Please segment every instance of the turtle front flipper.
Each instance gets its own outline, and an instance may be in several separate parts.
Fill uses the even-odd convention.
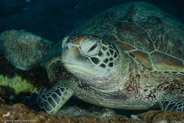
[[[57,112],[67,101],[73,94],[73,90],[72,89],[67,87],[61,82],[59,83],[57,83],[54,87],[47,91],[44,91],[39,97],[39,106],[40,110],[47,112],[49,114],[53,114],[57,113]]]
[[[31,97],[27,98],[26,101],[29,107],[37,111],[44,111],[48,113],[49,114],[53,114],[57,113],[57,112],[67,101],[73,94],[73,88],[71,88],[64,83],[66,82],[58,82],[57,84],[52,87],[52,88],[48,90],[44,90],[43,92],[36,92],[32,93]]]
[[[173,111],[177,111],[184,112],[184,99],[183,95],[182,97],[178,95],[172,96],[171,95],[169,96],[164,97],[162,101],[160,101],[160,105],[163,111],[164,110]]]

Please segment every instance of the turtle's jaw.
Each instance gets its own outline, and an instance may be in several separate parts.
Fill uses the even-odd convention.
[[[74,73],[72,72],[78,73],[85,74],[89,76],[95,76],[94,72],[88,70],[90,69],[83,67],[82,67],[78,65],[70,63],[64,62],[63,63],[64,66],[69,72]]]

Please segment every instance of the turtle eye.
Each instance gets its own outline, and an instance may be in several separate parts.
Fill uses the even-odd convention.
[[[99,39],[95,37],[90,36],[85,38],[81,41],[80,46],[80,47],[82,55],[88,56],[92,56],[97,55],[100,51],[101,46],[101,42],[100,39]]]

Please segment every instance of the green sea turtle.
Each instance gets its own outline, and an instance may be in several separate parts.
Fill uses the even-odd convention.
[[[107,10],[93,18],[89,20],[84,24],[77,28],[68,36],[67,36],[54,47],[43,60],[42,66],[46,69],[51,82],[55,84],[51,89],[32,95],[31,99],[35,99],[34,105],[35,103],[38,109],[43,110],[50,114],[55,114],[65,103],[72,95],[84,101],[100,106],[111,108],[134,110],[138,110],[149,109],[156,106],[160,106],[164,110],[169,110],[184,111],[184,25],[171,17],[159,9],[149,4],[141,2],[136,2],[117,6]]]

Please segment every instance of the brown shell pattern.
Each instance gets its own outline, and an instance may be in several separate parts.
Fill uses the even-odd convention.
[[[183,54],[182,52],[184,47],[180,47],[183,45],[176,45],[177,42],[178,41],[172,38],[176,36],[172,37],[169,35],[164,33],[160,34],[157,34],[156,37],[153,37],[150,32],[146,31],[143,27],[136,24],[132,22],[120,22],[116,25],[117,37],[116,35],[117,41],[118,39],[117,44],[127,53],[128,53],[130,57],[132,57],[137,60],[145,67],[152,70],[174,71],[178,72],[182,72],[184,71],[184,67]]]
[[[104,39],[112,42],[116,42],[129,56],[135,59],[144,66],[149,69],[154,70],[174,71],[179,72],[184,72],[184,25],[178,21],[171,17],[161,10],[155,7],[150,5],[146,5],[143,3],[135,3],[137,4],[132,4],[124,6],[115,7],[104,12],[88,21],[82,26],[78,29],[73,31],[72,33],[83,34],[89,34],[96,35]]]

